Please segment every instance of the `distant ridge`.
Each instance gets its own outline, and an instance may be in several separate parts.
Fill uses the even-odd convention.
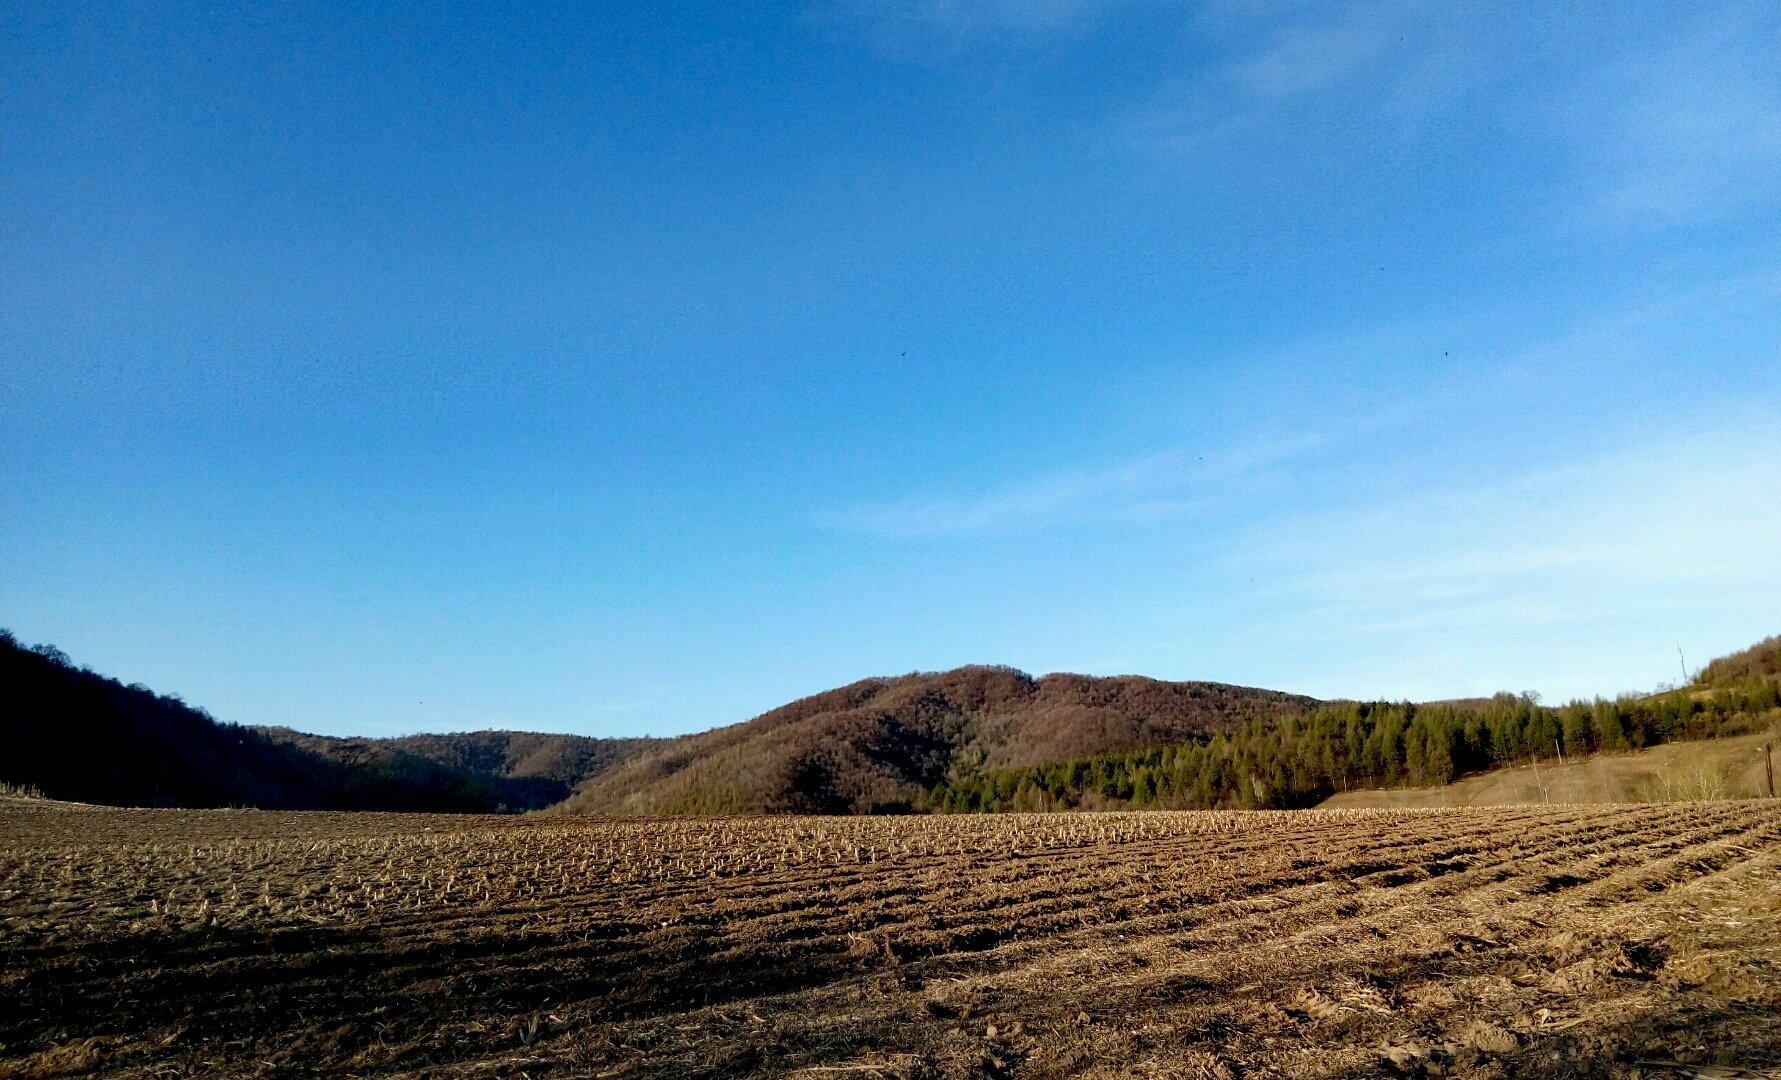
[[[672,739],[613,739],[508,731],[416,735],[390,739],[332,737],[223,723],[187,703],[80,668],[52,646],[27,647],[0,630],[0,780],[53,798],[115,805],[484,812],[534,810],[600,815],[825,814],[1128,806],[1295,806],[1344,790],[1426,784],[1558,752],[1569,755],[1756,732],[1781,719],[1781,636],[1713,661],[1686,688],[1548,707],[1526,694],[1435,702],[1327,702],[1278,691],[1208,682],[1168,682],[1137,676],[1031,675],[1009,667],[977,666],[860,681],[791,702],[747,721]]]
[[[565,800],[579,784],[665,741],[652,738],[598,738],[568,734],[491,730],[443,734],[420,734],[387,738],[337,737],[302,733],[286,728],[257,728],[275,740],[343,762],[398,772],[414,769],[417,761],[460,774],[487,788],[502,809],[541,809]]]
[[[178,699],[81,669],[53,646],[25,647],[6,631],[0,635],[0,780],[38,790],[50,798],[110,805],[485,812],[536,809],[560,801],[576,784],[655,743],[646,739],[606,740],[575,736],[501,732],[415,736],[392,740],[340,739],[224,723]]]
[[[1098,677],[1058,673],[1038,678],[1008,667],[972,666],[943,672],[864,680],[793,702],[751,720],[661,744],[587,781],[560,809],[570,813],[639,814],[864,813],[909,810],[924,791],[960,769],[1009,768],[1203,737],[1251,721],[1302,715],[1318,703],[1315,699],[1276,691],[1205,682],[1167,682],[1136,676]]]

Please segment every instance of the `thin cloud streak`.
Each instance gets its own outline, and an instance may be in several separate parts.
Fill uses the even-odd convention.
[[[1188,456],[1180,452],[1167,452],[1106,468],[1067,471],[1014,484],[1003,489],[970,497],[913,499],[885,505],[858,507],[819,517],[819,524],[839,530],[890,538],[937,537],[1001,529],[1051,525],[1121,513],[1137,503],[1153,504],[1162,493],[1180,494],[1192,479]]]
[[[1569,147],[1579,186],[1594,194],[1599,215],[1612,225],[1665,225],[1722,217],[1755,203],[1775,201],[1781,184],[1781,77],[1773,62],[1773,40],[1781,26],[1752,27],[1739,15],[1659,50],[1619,58],[1581,80],[1572,98],[1551,119],[1556,133]]]
[[[1384,50],[1387,38],[1384,25],[1372,20],[1353,19],[1331,25],[1301,24],[1282,27],[1265,48],[1233,64],[1223,75],[1250,100],[1269,101],[1293,97],[1312,92],[1359,71]]]
[[[1130,6],[1136,0],[986,0],[980,3],[963,0],[836,0],[810,8],[810,17],[817,22],[841,28],[876,49],[897,59],[919,63],[941,63],[975,49],[1031,45],[1084,34],[1117,9]]]
[[[1496,688],[1477,685],[1480,670],[1524,670],[1531,682],[1568,695],[1626,688],[1580,685],[1559,651],[1504,661],[1527,641],[1576,638],[1575,660],[1600,652],[1599,635],[1633,633],[1642,627],[1683,638],[1728,635],[1735,644],[1743,624],[1759,635],[1781,591],[1781,506],[1765,496],[1781,466],[1781,415],[1755,409],[1715,417],[1715,424],[1617,449],[1578,464],[1462,492],[1438,491],[1353,508],[1347,513],[1281,521],[1232,550],[1224,572],[1263,580],[1247,604],[1250,619],[1301,653],[1325,658],[1308,666],[1324,671],[1321,692],[1401,692],[1431,696]],[[1394,669],[1392,657],[1444,654],[1454,658],[1449,668]]]
[[[1498,38],[1475,33],[1476,12],[1387,3],[1316,9],[1280,18],[1274,9],[1234,15],[1223,23],[1232,37],[1256,37],[1225,62],[1182,73],[1156,87],[1152,105],[1107,123],[1134,150],[1184,159],[1219,154],[1327,98],[1343,100],[1344,123],[1412,140],[1449,121],[1456,110],[1494,108],[1502,134],[1519,142],[1526,157],[1549,170],[1555,222],[1544,227],[1649,228],[1720,219],[1781,200],[1781,78],[1772,56],[1781,21],[1765,9],[1691,11],[1676,20],[1675,37],[1657,47],[1605,39],[1599,52],[1575,55],[1506,25]],[[1554,68],[1567,72],[1546,94],[1505,107],[1500,98]]]
[[[1184,72],[1158,89],[1153,106],[1114,124],[1137,149],[1186,156],[1238,139],[1265,126],[1279,112],[1296,106],[1311,94],[1335,90],[1370,72],[1390,72],[1398,68],[1379,63],[1406,15],[1395,7],[1356,7],[1332,15],[1320,8],[1314,18],[1285,22],[1268,29],[1259,44],[1240,51],[1233,59],[1201,70]],[[1246,28],[1260,20],[1252,16],[1236,20]]]
[[[1369,507],[1351,517],[1300,522],[1289,534],[1317,537],[1313,544],[1275,546],[1275,558],[1306,568],[1279,581],[1272,594],[1354,612],[1496,594],[1507,588],[1575,590],[1589,583],[1614,592],[1710,582],[1770,580],[1781,590],[1781,504],[1755,496],[1781,466],[1781,420],[1746,420],[1739,431],[1664,438],[1661,444],[1636,447],[1583,464],[1465,493],[1430,493],[1406,502]]]
[[[975,496],[944,498],[917,498],[895,503],[856,507],[817,517],[817,523],[825,528],[891,539],[912,539],[1111,522],[1152,522],[1202,513],[1224,503],[1243,480],[1273,465],[1315,451],[1331,441],[1328,434],[1307,434],[1254,443],[1237,449],[1195,455],[1182,449],[1164,452],[1104,468],[1069,470],[1027,480]]]

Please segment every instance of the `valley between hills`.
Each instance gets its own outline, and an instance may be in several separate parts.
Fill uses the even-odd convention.
[[[1685,688],[1548,707],[1525,695],[1443,703],[1331,702],[1238,687],[974,669],[862,681],[699,736],[621,741],[503,732],[356,741],[237,726],[7,639],[2,662],[10,715],[0,845],[0,1077],[303,1076],[1098,1080],[1132,1076],[1306,1080],[1419,1077],[1755,1080],[1781,1073],[1781,806],[1768,796],[1781,638],[1715,661]]]
[[[58,799],[109,805],[484,813],[525,811],[628,816],[835,814],[1092,809],[1303,808],[1355,792],[1429,790],[1490,772],[1766,732],[1781,706],[1781,637],[1708,663],[1689,686],[1547,706],[1524,694],[1434,703],[1325,701],[1283,692],[1215,683],[1055,674],[1036,678],[1013,668],[990,666],[867,679],[789,703],[752,719],[679,738],[604,739],[572,735],[493,731],[378,739],[333,737],[222,722],[182,700],[80,668],[53,646],[26,647],[7,634],[0,641],[0,690],[8,702],[2,782]],[[1708,794],[1763,794],[1747,755],[1695,781]]]

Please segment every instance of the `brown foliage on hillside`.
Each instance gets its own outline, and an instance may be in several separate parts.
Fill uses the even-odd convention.
[[[485,790],[490,808],[511,810],[540,809],[561,802],[581,783],[663,742],[652,738],[597,738],[579,735],[490,730],[447,734],[420,734],[388,738],[332,737],[271,728],[260,729],[271,737],[339,761],[358,765],[373,764],[387,772],[422,771],[432,767],[475,779]]]
[[[1199,737],[1234,727],[1246,720],[1302,714],[1315,704],[1313,699],[1272,691],[1201,682],[1174,683],[1133,676],[1106,678],[1059,674],[1037,679],[1008,667],[970,666],[946,672],[869,679],[794,702],[743,723],[679,739],[641,755],[587,782],[564,806],[569,812],[635,814],[762,813],[862,813],[905,809],[925,790],[963,769],[1016,767]]]
[[[1700,672],[1696,678],[1696,683],[1710,686],[1757,678],[1781,676],[1781,634],[1767,638],[1748,648],[1711,661]]]

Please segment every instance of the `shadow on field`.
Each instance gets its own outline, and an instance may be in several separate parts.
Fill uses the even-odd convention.
[[[1519,945],[1456,938],[1436,952],[1381,965],[1360,959],[1296,964],[1275,985],[1241,987],[1138,964],[1111,980],[1104,971],[1080,984],[946,990],[960,973],[996,974],[956,952],[902,963],[894,955],[824,952],[809,943],[711,953],[693,935],[667,939],[645,953],[619,940],[579,941],[562,934],[482,931],[416,941],[383,927],[317,927],[137,934],[8,950],[3,956],[9,1007],[0,1014],[0,1075],[87,1075],[260,1059],[278,1062],[272,1073],[395,1072],[528,1054],[528,1018],[573,1009],[574,1029],[542,1022],[542,1044],[586,1042],[584,1050],[533,1063],[530,1072],[574,1071],[646,1048],[655,1063],[629,1075],[704,1077],[775,1075],[804,1068],[845,1066],[861,1076],[1059,1078],[1106,1071],[1109,1062],[1153,1062],[1186,1075],[1549,1077],[1713,1076],[1730,1080],[1781,1066],[1776,973],[1759,962],[1727,960],[1725,941],[1626,941],[1565,933]],[[777,1004],[809,1007],[726,1030],[723,1005],[784,995]],[[1332,1057],[1315,1073],[1292,1066],[1321,1045],[1370,1049]],[[702,1009],[700,1030],[677,1038],[678,1014]],[[850,1000],[854,1023],[843,1029],[819,1020]],[[634,1044],[589,1032],[605,1023],[630,1031]],[[1466,986],[1498,986],[1495,1002],[1468,997]]]
[[[134,1066],[188,1054],[201,1058],[221,1043],[234,1056],[264,1045],[296,1070],[350,1062],[358,1069],[405,1068],[481,1057],[515,1045],[513,1033],[534,1013],[571,1005],[589,1022],[637,1020],[741,999],[806,991],[858,973],[868,962],[831,941],[712,950],[701,936],[683,933],[651,941],[479,928],[417,939],[411,927],[305,926],[124,934],[0,949],[8,1006],[0,1012],[0,1075],[10,1071],[7,1059],[73,1043],[87,1044],[93,1053],[73,1055],[69,1074]]]

